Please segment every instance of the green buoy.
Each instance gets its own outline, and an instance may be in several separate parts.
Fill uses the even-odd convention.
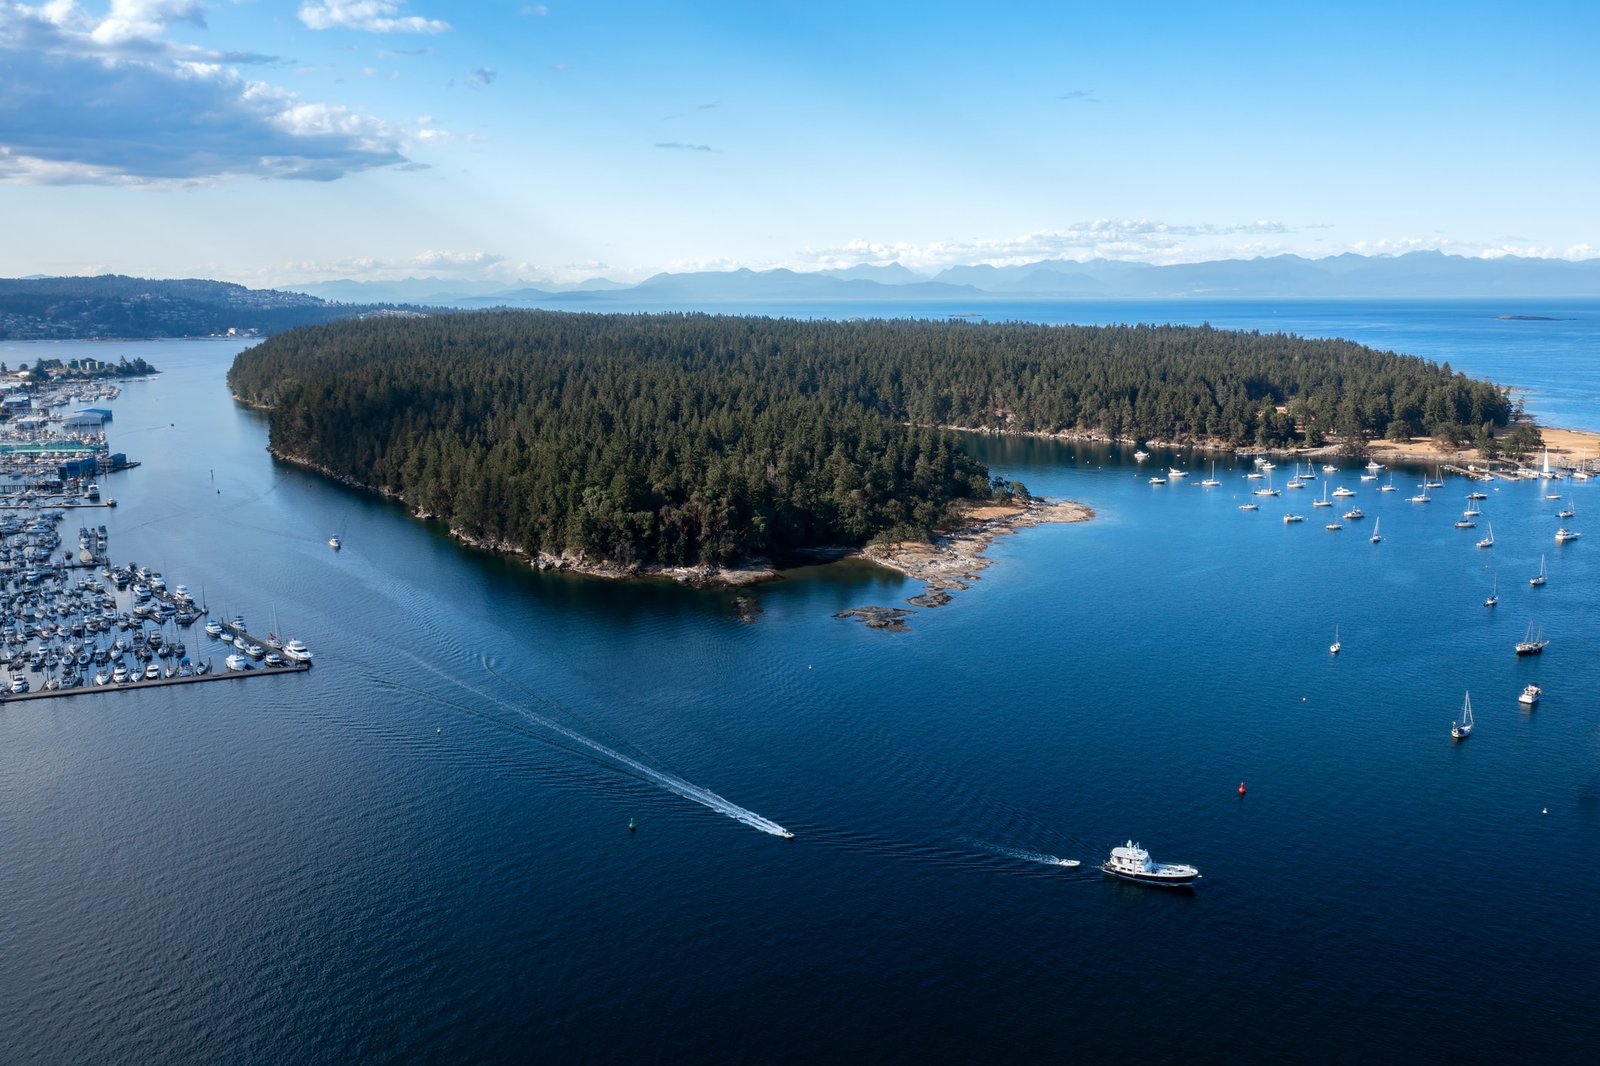
[[[631,817],[627,827],[630,832],[634,832],[637,828],[636,823]]]

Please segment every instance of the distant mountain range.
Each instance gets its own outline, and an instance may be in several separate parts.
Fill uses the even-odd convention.
[[[397,282],[325,282],[302,287],[299,291],[329,299],[411,303],[466,308],[505,306],[613,309],[634,306],[692,308],[708,305],[770,301],[980,301],[998,299],[1106,299],[1525,298],[1600,297],[1600,259],[1581,261],[1513,257],[1481,259],[1424,251],[1397,256],[1341,255],[1314,260],[1294,255],[1161,266],[1099,259],[1087,261],[1047,260],[1017,266],[954,266],[928,278],[897,264],[803,273],[785,269],[658,274],[631,287],[599,278],[572,287],[537,282],[522,286],[453,282],[435,278],[408,279]]]
[[[1018,266],[956,265],[928,278],[897,264],[811,272],[789,270],[662,273],[632,286],[597,278],[574,285],[462,282],[429,277],[390,282],[333,281],[304,286],[299,291],[257,290],[210,280],[149,280],[120,276],[0,279],[0,339],[132,338],[275,333],[294,326],[362,316],[416,314],[430,308],[514,307],[604,311],[725,309],[789,303],[861,304],[865,314],[875,304],[926,302],[941,311],[970,311],[989,302],[1029,300],[1495,298],[1600,298],[1600,259],[1581,261],[1510,257],[1477,259],[1429,251],[1390,257],[1346,254],[1316,260],[1292,255],[1162,266],[1109,260],[1046,260]]]

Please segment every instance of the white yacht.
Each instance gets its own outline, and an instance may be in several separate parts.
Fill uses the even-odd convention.
[[[1283,522],[1287,524],[1303,522],[1305,517],[1291,512],[1284,515]]]
[[[1143,462],[1149,458],[1149,453],[1142,450],[1135,450],[1134,457],[1137,462]]]
[[[1130,840],[1123,846],[1113,848],[1110,857],[1100,868],[1107,874],[1143,884],[1173,887],[1182,887],[1191,885],[1202,876],[1195,867],[1185,864],[1158,863],[1152,860],[1146,850]]]
[[[1332,495],[1337,498],[1352,497],[1356,495],[1355,491],[1351,490],[1344,486],[1340,486],[1333,491]]]
[[[1169,469],[1168,474],[1169,478],[1175,480],[1187,477],[1188,472],[1174,467]]]
[[[335,550],[339,550],[342,545],[341,539],[336,535],[328,537],[328,545]]]
[[[291,639],[284,646],[282,650],[284,657],[297,662],[311,663],[313,656],[311,650],[301,641],[297,639]]]
[[[1532,706],[1538,703],[1542,696],[1542,690],[1540,686],[1531,682],[1524,689],[1518,698],[1518,702],[1524,705]]]
[[[251,665],[248,659],[243,655],[234,653],[227,656],[225,663],[228,670],[235,671],[242,671],[250,669]]]
[[[1577,539],[1581,534],[1577,531],[1561,527],[1556,531],[1555,536],[1556,542],[1561,543]]]

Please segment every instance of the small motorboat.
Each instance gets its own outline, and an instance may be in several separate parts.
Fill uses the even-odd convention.
[[[1527,706],[1532,706],[1538,703],[1542,696],[1542,689],[1538,684],[1529,683],[1518,697],[1518,702]]]

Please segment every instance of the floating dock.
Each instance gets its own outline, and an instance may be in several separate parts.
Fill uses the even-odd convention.
[[[68,688],[44,689],[22,693],[0,692],[0,706],[31,700],[64,697],[92,695],[164,686],[217,681],[236,680],[260,676],[308,672],[313,664],[292,662],[276,667],[253,664],[250,669],[242,671],[224,669],[188,676],[176,676],[101,685],[87,684]]]

